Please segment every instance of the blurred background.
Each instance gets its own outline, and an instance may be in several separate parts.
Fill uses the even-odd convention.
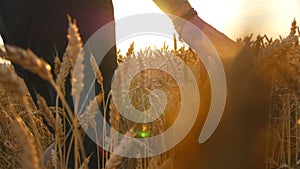
[[[235,41],[238,38],[252,34],[256,35],[260,34],[263,35],[267,33],[268,37],[279,38],[279,34],[284,37],[289,34],[290,25],[294,18],[298,21],[300,21],[300,0],[220,0],[189,0],[192,5],[197,11],[199,16],[204,20]],[[150,0],[113,0],[116,20],[132,15],[147,13],[162,13],[158,7]],[[147,43],[141,38],[137,38],[134,40],[137,48],[141,47],[152,46],[155,41],[156,46],[162,46],[164,39],[160,42],[155,39],[153,41],[149,41],[149,37],[147,37]],[[134,39],[132,39],[119,44],[119,48],[126,50]],[[174,32],[171,22],[166,16],[167,23],[165,25],[170,27],[170,32]],[[126,27],[122,27],[117,24],[116,32],[126,29]]]

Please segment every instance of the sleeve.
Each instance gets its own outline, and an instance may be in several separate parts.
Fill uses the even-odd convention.
[[[1,35],[3,38],[4,42],[9,44],[16,45],[26,48],[27,46],[29,31],[30,22],[29,15],[29,4],[31,3],[24,1],[26,0],[11,0],[7,1],[0,1],[0,31]]]
[[[2,40],[6,41],[10,38],[8,38],[8,34],[3,20],[2,18],[3,18],[5,11],[6,4],[5,2],[7,1],[0,1],[0,36],[4,39]]]

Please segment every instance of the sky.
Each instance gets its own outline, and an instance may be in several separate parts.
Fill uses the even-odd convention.
[[[252,33],[255,35],[262,34],[262,35],[266,34],[271,37],[276,38],[280,35],[285,36],[289,33],[291,23],[295,17],[298,23],[300,23],[300,0],[189,0],[192,5],[197,11],[199,16],[204,20],[235,41],[239,37],[243,37]],[[118,33],[122,30],[128,29],[128,27],[118,25],[118,20],[137,14],[150,13],[162,13],[158,7],[154,4],[152,0],[113,0],[115,12],[117,39],[118,41]],[[118,45],[123,51],[127,49],[132,41],[135,41],[135,46],[142,48],[146,46],[162,46],[165,40],[171,42],[170,38],[161,39],[157,36],[152,36],[152,40],[148,37],[137,36],[126,40],[121,41]],[[175,33],[171,21],[165,16],[166,22],[165,26],[170,29],[170,33]],[[1,44],[1,37],[0,42]]]
[[[300,0],[189,0],[192,5],[196,10],[201,18],[225,34],[232,39],[235,40],[240,37],[248,36],[252,33],[256,36],[259,34],[263,35],[266,34],[270,37],[279,38],[279,35],[286,36],[289,34],[291,24],[294,18],[300,24]],[[115,17],[117,21],[116,29],[117,33],[121,30],[128,29],[128,27],[123,27],[118,25],[118,20],[137,14],[148,13],[162,13],[158,7],[150,0],[113,0],[115,12]],[[157,37],[154,41],[149,40],[149,36],[146,40],[141,37],[136,37],[125,41],[121,41],[118,46],[124,50],[129,46],[130,42],[135,41],[135,45],[143,48],[143,46],[148,46],[154,43],[158,46],[161,46],[165,40],[157,40]],[[170,32],[175,32],[170,21],[165,25],[170,27]]]

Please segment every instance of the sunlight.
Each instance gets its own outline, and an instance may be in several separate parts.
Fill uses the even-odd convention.
[[[0,47],[4,44],[2,38],[0,34]]]
[[[125,40],[119,38],[118,33],[120,31],[128,29],[135,25],[121,26],[117,24],[119,19],[138,14],[151,13],[163,13],[155,4],[152,0],[125,0],[127,1],[119,0],[113,0],[114,6],[116,23],[117,41],[117,45],[123,54],[126,52],[131,43],[131,42],[135,41],[135,45],[136,49],[143,49],[149,46],[153,47],[154,46],[161,47],[165,42],[171,47],[173,47],[173,37],[167,38],[163,36],[160,40],[159,36],[149,36],[149,35],[134,37]],[[222,32],[229,34],[230,30],[230,25],[232,25],[233,21],[232,19],[236,12],[239,6],[239,1],[235,0],[222,1],[218,0],[205,1],[203,0],[190,0],[190,2],[197,12],[199,16]],[[166,22],[163,27],[169,27],[170,31],[169,34],[176,33],[174,28],[170,19],[166,15]],[[150,20],[146,22],[151,22]],[[136,23],[139,24],[139,22]]]
[[[270,37],[277,38],[281,35],[284,36],[288,35],[290,26],[295,17],[299,24],[300,20],[300,0],[288,0],[290,1],[282,0],[263,0],[265,1],[255,0],[250,1],[244,0],[189,0],[189,1],[198,13],[199,16],[205,21],[235,41],[238,38],[253,34],[255,36],[259,34],[266,34]],[[162,13],[152,0],[113,0],[114,4],[116,20],[132,15],[146,13]],[[152,40],[147,37],[147,39],[135,44],[141,46],[149,46],[149,43],[157,44],[161,41],[157,40]],[[122,49],[128,50],[127,49],[130,43],[126,44],[122,43],[117,45]],[[171,21],[170,21],[163,26],[167,26],[171,28],[170,32],[174,31]],[[127,29],[129,28],[116,26],[116,30],[117,32],[123,29]]]
[[[279,38],[279,35],[283,36],[283,37],[288,35],[290,30],[290,25],[295,17],[299,24],[300,14],[299,12],[300,8],[300,4],[299,0],[291,0],[287,1],[283,0],[275,0],[277,1],[269,0],[263,0],[265,1],[258,0],[246,1],[244,0],[240,2],[239,8],[237,12],[238,15],[235,16],[231,19],[234,20],[232,25],[228,28],[234,37],[242,37],[248,35],[252,33],[255,35],[262,34],[262,35],[266,34],[270,37]]]
[[[166,16],[163,18],[165,21],[164,27],[167,27],[169,30],[168,35],[164,36],[156,34],[150,33],[140,34],[136,34],[129,37],[123,38],[120,37],[120,32],[125,31],[139,25],[142,22],[147,21],[147,23],[153,24],[155,27],[156,22],[152,20],[147,20],[147,18],[143,21],[136,20],[137,25],[133,24],[128,25],[124,25],[118,24],[118,21],[127,17],[139,14],[152,13],[157,13],[164,14],[155,4],[152,0],[125,0],[127,1],[119,0],[113,0],[114,6],[116,25],[116,33],[117,45],[118,49],[120,49],[122,54],[125,54],[130,45],[134,40],[135,44],[135,51],[143,50],[147,47],[151,47],[153,48],[158,47],[162,47],[165,42],[169,45],[173,44],[173,36],[167,36],[172,35],[175,31],[172,24],[170,19]]]
[[[4,51],[5,50],[4,47],[4,43],[2,38],[0,34],[0,50]],[[10,62],[1,58],[1,54],[0,56],[0,64],[10,64]]]
[[[219,0],[190,0],[191,5],[197,10],[198,14],[202,19],[230,37],[233,37],[230,30],[233,24],[235,16],[237,15],[237,12],[240,6],[240,0],[225,0],[227,1]]]

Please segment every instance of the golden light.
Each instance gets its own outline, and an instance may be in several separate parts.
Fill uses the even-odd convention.
[[[265,34],[274,38],[279,38],[279,35],[285,36],[288,35],[290,26],[294,17],[300,23],[300,0],[291,0],[287,1],[285,0],[251,0],[253,1],[245,0],[189,0],[189,1],[198,13],[199,16],[204,20],[235,41],[238,38],[246,36],[252,33],[256,36],[256,35],[260,34],[264,35]],[[162,13],[152,0],[113,0],[114,4],[116,20],[132,15],[146,13]],[[149,42],[152,42],[156,44],[161,42],[158,40],[150,40],[149,38],[146,40],[141,40],[141,42],[134,44],[142,46],[148,46]],[[118,45],[121,49],[126,50],[134,39],[134,38],[129,42]],[[129,29],[116,26],[116,31],[123,29]],[[172,28],[172,23],[170,22],[165,25]],[[148,44],[143,45],[146,41]]]
[[[52,70],[51,69],[51,66],[49,64],[45,64],[47,65],[45,66],[48,71]]]
[[[297,125],[300,125],[300,119],[297,120]]]
[[[146,131],[147,129],[147,127],[144,123],[142,126],[142,131]]]

